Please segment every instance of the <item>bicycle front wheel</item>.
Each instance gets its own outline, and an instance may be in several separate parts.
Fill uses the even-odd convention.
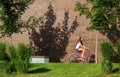
[[[71,54],[69,58],[69,61],[70,63],[79,62],[78,60],[79,56],[80,55],[73,53],[75,54]]]

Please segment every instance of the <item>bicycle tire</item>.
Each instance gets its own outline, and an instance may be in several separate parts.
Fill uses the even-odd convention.
[[[69,62],[72,63],[78,62],[77,59],[78,57],[79,59],[79,55],[75,53],[74,53],[70,55],[69,58]]]
[[[85,63],[86,62],[85,59],[81,58],[79,54],[75,53],[72,53],[69,57],[69,63]]]
[[[87,52],[86,51],[84,55],[85,57],[85,62],[88,63],[89,63],[89,61],[91,53],[88,51]]]

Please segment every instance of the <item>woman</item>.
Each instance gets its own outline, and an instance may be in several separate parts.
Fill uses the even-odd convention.
[[[77,42],[75,49],[77,52],[82,51],[81,56],[83,58],[84,58],[85,48],[83,45],[82,41],[82,37],[81,36]]]

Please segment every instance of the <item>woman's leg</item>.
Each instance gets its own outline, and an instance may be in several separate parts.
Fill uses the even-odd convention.
[[[83,48],[83,51],[81,57],[84,57],[85,50]]]
[[[81,48],[79,48],[78,51],[82,51],[81,57],[84,57],[85,49]]]

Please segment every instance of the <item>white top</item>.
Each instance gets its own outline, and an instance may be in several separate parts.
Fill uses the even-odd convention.
[[[78,43],[75,48],[75,49],[79,49],[81,44],[79,43]]]

